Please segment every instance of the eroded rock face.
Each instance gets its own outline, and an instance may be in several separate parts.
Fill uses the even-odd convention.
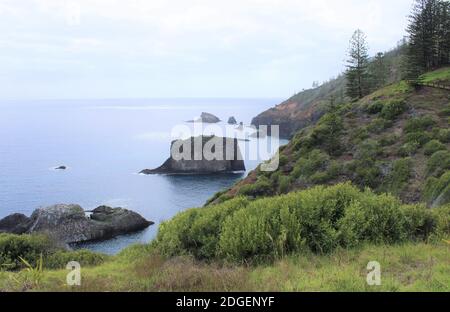
[[[146,169],[140,172],[143,174],[201,174],[224,173],[241,171],[245,171],[245,165],[239,147],[237,139],[216,137],[214,136],[208,137],[205,136],[201,137],[195,137],[185,140],[180,140],[172,142],[171,149],[171,156],[161,167],[154,169]],[[211,158],[211,154],[218,157]],[[211,152],[209,156],[207,152]],[[186,157],[181,157],[182,154]]]
[[[20,234],[25,233],[43,233],[47,234],[59,242],[64,243],[75,243],[96,240],[102,240],[112,238],[118,235],[130,233],[142,230],[153,224],[153,222],[148,221],[138,214],[134,212],[121,208],[113,208],[102,206],[92,211],[91,217],[88,217],[82,207],[78,205],[65,205],[61,204],[35,210],[30,218],[23,215],[12,215],[0,220],[0,225],[4,224],[9,225],[13,219],[18,222],[16,227],[14,228],[4,226],[4,232]]]

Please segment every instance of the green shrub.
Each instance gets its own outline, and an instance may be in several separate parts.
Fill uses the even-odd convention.
[[[351,134],[351,139],[355,142],[361,142],[369,138],[370,136],[367,127],[357,127]]]
[[[354,176],[354,181],[362,187],[368,187],[375,188],[379,183],[379,179],[381,175],[381,171],[379,167],[376,162],[376,160],[383,152],[382,148],[378,142],[374,140],[366,140],[357,146],[355,155],[355,159],[347,170]]]
[[[424,199],[431,205],[435,206],[436,205],[441,205],[446,204],[450,202],[450,171],[446,171],[440,178],[431,177],[427,179],[424,189],[423,194]]]
[[[271,260],[283,255],[292,250],[299,251],[302,249],[304,244],[300,235],[300,221],[297,217],[290,201],[284,199],[272,198],[268,198],[263,201],[259,200],[252,203],[246,208],[238,211],[224,222],[223,229],[219,244],[220,251],[220,255],[228,260],[241,261],[245,259],[260,260]]]
[[[319,186],[310,189],[277,197],[265,198],[250,202],[241,198],[235,199],[220,205],[188,210],[179,214],[173,219],[161,225],[155,245],[164,254],[171,256],[186,254],[191,254],[200,259],[212,259],[216,257],[239,262],[273,260],[286,255],[305,252],[328,253],[339,247],[352,247],[367,243],[395,243],[410,240],[426,240],[434,235],[440,235],[450,228],[449,214],[429,210],[423,205],[402,205],[400,201],[394,197],[386,194],[378,195],[368,190],[362,192],[349,184],[341,184],[329,187]]]
[[[439,113],[441,116],[446,117],[450,116],[450,107],[445,107],[447,108],[442,109],[440,113]]]
[[[385,194],[376,196],[366,191],[366,196],[357,201],[353,201],[346,210],[342,220],[339,221],[340,233],[340,240],[342,245],[348,247],[353,247],[358,245],[365,241],[376,243],[392,243],[401,241],[406,238],[404,219],[400,210],[401,202],[394,197]]]
[[[388,176],[383,179],[383,184],[381,188],[384,191],[389,192],[395,195],[400,195],[404,188],[408,182],[411,176],[412,166],[412,162],[411,158],[402,158],[404,159],[399,159],[393,162],[392,169]]]
[[[224,191],[220,191],[214,194],[211,198],[207,200],[206,205],[209,205],[217,200],[228,191],[226,190],[222,190]]]
[[[53,269],[65,269],[67,264],[72,261],[76,261],[83,267],[100,265],[100,264],[104,263],[108,256],[103,254],[96,253],[88,250],[84,250],[70,251],[60,250],[44,259],[44,264],[46,268]]]
[[[381,146],[390,146],[394,144],[399,140],[399,136],[395,134],[385,134],[387,135],[383,135],[380,139],[380,141],[379,141]]]
[[[338,232],[336,226],[337,222],[342,216],[346,207],[356,198],[360,195],[359,190],[347,184],[327,188],[317,187],[297,193],[292,193],[281,197],[255,201],[245,209],[239,210],[230,218],[226,220],[220,242],[221,255],[231,260],[238,261],[245,259],[273,259],[280,255],[301,251],[306,248],[316,252],[328,252],[334,250],[338,244],[337,240]]]
[[[366,111],[370,114],[377,114],[381,112],[384,106],[383,102],[381,101],[375,101],[375,102],[367,106]]]
[[[403,113],[407,110],[407,105],[405,101],[403,100],[399,100],[393,99],[395,100],[391,100],[384,104],[381,114],[382,117],[389,120],[393,120]]]
[[[281,194],[287,193],[289,190],[291,183],[292,182],[290,177],[288,176],[280,176],[278,182],[278,193]]]
[[[401,211],[405,221],[406,233],[408,240],[425,240],[433,234],[437,232],[437,218],[433,216],[433,212],[424,205],[421,204],[417,205],[406,205],[402,207]]]
[[[379,143],[380,142],[375,141],[375,140],[370,139],[363,142],[357,146],[356,154],[356,158],[362,160],[368,159],[372,159],[376,158],[381,155],[383,151]]]
[[[439,129],[437,135],[436,134],[436,139],[437,139],[443,143],[450,143],[450,129]]]
[[[429,159],[427,163],[427,174],[430,175],[437,177],[437,176],[441,176],[445,171],[450,169],[450,152],[446,150],[444,151],[439,151],[433,154]]]
[[[449,236],[450,238],[450,204],[449,206],[448,204],[443,206],[437,207],[431,210],[435,224],[435,228],[431,236],[432,238],[436,238],[439,240],[443,238],[448,239]]]
[[[412,118],[408,120],[407,121],[405,125],[404,132],[409,133],[428,130],[433,126],[436,124],[436,123],[431,116],[427,115],[426,115],[424,116],[423,116]]]
[[[301,177],[306,178],[310,177],[310,176],[318,171],[324,171],[327,167],[330,160],[329,155],[321,151],[316,149],[317,150],[313,150],[305,156],[300,158],[296,163],[293,170],[292,174],[294,179],[297,179]]]
[[[248,200],[241,198],[237,198],[218,205],[188,210],[178,214],[171,220],[161,224],[159,230],[155,243],[163,254],[169,256],[184,254],[191,254],[201,259],[214,257],[216,255],[218,242],[222,229],[222,225],[225,219],[236,211],[248,205]]]
[[[255,183],[242,186],[239,190],[239,195],[254,197],[265,196],[272,194],[274,190],[274,186],[268,178],[263,176],[260,176]]]
[[[225,202],[233,198],[232,195],[226,194],[224,194],[220,196],[216,199],[216,202],[217,204]]]
[[[339,155],[342,149],[340,142],[340,136],[342,132],[343,128],[343,123],[342,119],[338,114],[334,113],[327,113],[321,118],[317,124],[313,129],[310,135],[309,143],[310,147],[315,147],[322,146],[329,154],[334,155]]]
[[[384,119],[385,118],[375,118],[368,126],[368,130],[373,133],[380,133],[386,129],[392,127],[392,121]]]
[[[415,131],[417,132],[412,132],[407,134],[406,137],[406,143],[409,143],[418,144],[416,145],[420,148],[421,147],[431,140],[431,135],[428,133],[420,131]]]
[[[430,140],[424,147],[424,154],[429,156],[437,152],[438,151],[445,150],[447,149],[446,146],[437,140]]]
[[[289,160],[287,156],[283,154],[280,154],[279,157],[279,166],[282,167],[286,165],[287,163],[288,165]]]
[[[44,258],[57,250],[56,245],[47,236],[39,235],[24,235],[0,234],[0,270],[16,270],[21,268],[23,264],[20,257],[28,261],[32,265],[34,266],[42,254]]]
[[[419,143],[415,142],[408,142],[401,146],[398,152],[399,156],[405,157],[409,157],[415,155],[420,147]]]

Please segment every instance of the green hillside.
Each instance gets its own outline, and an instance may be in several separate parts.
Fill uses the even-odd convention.
[[[325,114],[330,103],[341,104],[349,100],[346,95],[346,85],[347,83],[345,75],[340,75],[330,80],[315,88],[299,92],[290,98],[275,107],[261,113],[252,120],[252,124],[258,127],[262,125],[278,125],[280,129],[280,137],[287,139],[291,139],[297,131],[314,123]],[[401,80],[402,64],[405,54],[406,46],[402,43],[396,48],[383,54],[382,60],[386,77],[382,85],[391,84]],[[368,69],[369,73],[375,71],[375,60],[369,60]],[[379,89],[375,86],[371,86],[372,89]]]
[[[398,196],[406,203],[426,202],[430,206],[442,205],[450,201],[450,131],[449,123],[450,113],[450,91],[443,89],[424,87],[416,90],[403,81],[383,88],[356,102],[337,105],[328,108],[327,112],[316,124],[298,131],[288,145],[281,148],[279,153],[280,167],[276,172],[263,172],[257,169],[246,178],[227,191],[217,194],[210,202],[219,203],[239,195],[255,198],[282,194],[316,185],[332,185],[340,182],[349,181],[361,188],[369,187],[378,193],[386,192]],[[424,74],[423,82],[450,85],[450,67]]]

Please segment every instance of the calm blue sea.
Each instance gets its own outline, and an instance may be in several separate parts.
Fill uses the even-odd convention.
[[[119,206],[134,210],[157,224],[142,232],[119,237],[111,240],[86,244],[82,246],[97,251],[114,254],[130,244],[138,242],[149,242],[156,234],[159,223],[188,208],[202,206],[208,198],[218,191],[231,185],[238,179],[242,178],[243,174],[204,176],[145,176],[137,174],[141,169],[158,167],[168,158],[173,126],[188,125],[184,121],[193,119],[205,111],[216,115],[226,121],[232,114],[239,121],[249,124],[252,118],[262,111],[279,103],[281,99],[138,99],[132,100],[88,100],[0,101],[0,218],[15,212],[20,212],[29,215],[36,208],[59,203],[76,203],[88,210],[100,205]],[[261,160],[246,161],[247,170],[255,168]],[[65,172],[52,169],[61,164],[69,167]],[[281,143],[273,142],[273,150]]]

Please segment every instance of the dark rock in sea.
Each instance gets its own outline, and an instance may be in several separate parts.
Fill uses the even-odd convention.
[[[30,225],[31,219],[24,215],[25,214],[16,213],[11,215],[10,215],[0,220],[0,233],[4,233],[21,234],[25,233],[28,229]]]
[[[171,155],[161,167],[152,170],[146,169],[141,171],[142,174],[202,174],[225,173],[241,171],[245,171],[245,166],[239,146],[238,139],[224,138],[213,136],[201,136],[183,140],[173,141],[171,145]]]
[[[17,219],[20,232],[10,228],[4,232],[21,234],[24,233],[44,233],[61,243],[75,243],[88,241],[109,239],[122,234],[126,234],[142,230],[155,223],[145,219],[137,213],[121,208],[113,208],[102,206],[92,211],[92,215],[88,217],[83,209],[78,205],[65,205],[61,204],[35,210],[30,218],[23,216],[11,215],[0,221],[0,224],[8,224],[9,220]]]
[[[68,168],[65,166],[58,166],[60,167],[56,167],[55,170],[65,170]]]
[[[228,119],[228,124],[232,125],[236,125],[237,123],[237,119],[236,121],[235,116],[234,118],[233,116]]]
[[[240,122],[238,128],[237,126],[236,130],[241,131],[245,130],[244,129],[244,125],[243,122]]]
[[[190,121],[188,122],[194,122],[211,123],[219,123],[221,120],[217,117],[214,115],[209,113],[203,112],[200,117],[196,120]]]

